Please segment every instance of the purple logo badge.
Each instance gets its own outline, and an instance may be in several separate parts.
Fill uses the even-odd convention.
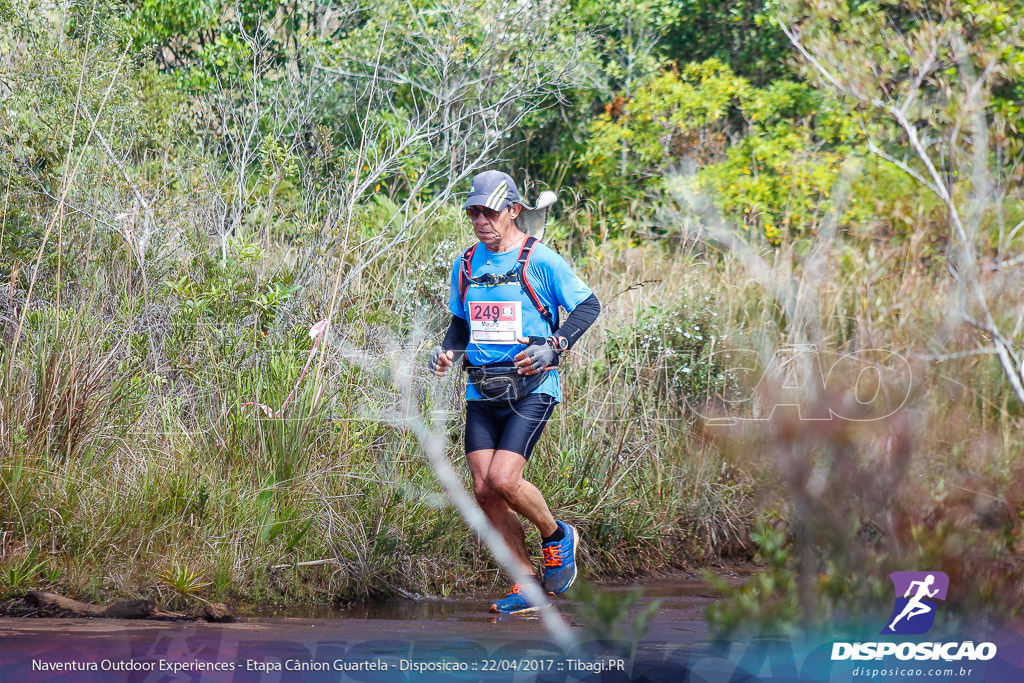
[[[894,607],[888,624],[881,634],[921,634],[926,632],[933,626],[937,604],[935,600],[945,600],[950,580],[945,573],[937,571],[919,572],[892,572],[889,577],[893,583],[896,595]]]

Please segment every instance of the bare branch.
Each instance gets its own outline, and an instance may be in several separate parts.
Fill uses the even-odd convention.
[[[868,148],[870,152],[892,164],[912,177],[936,195],[941,198],[942,196],[938,188],[931,182],[911,167],[904,161],[897,159],[879,147],[874,141],[869,139],[868,142]]]

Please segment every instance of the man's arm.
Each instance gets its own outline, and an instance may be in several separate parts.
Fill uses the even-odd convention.
[[[555,337],[564,337],[568,343],[566,349],[571,348],[576,342],[595,322],[601,310],[601,306],[596,294],[591,294],[588,298],[577,305],[571,312],[564,322],[555,333]]]
[[[442,377],[446,374],[448,367],[452,366],[464,353],[469,340],[469,326],[467,321],[453,313],[448,330],[441,344],[432,350],[428,365],[429,369],[436,375]]]
[[[594,323],[600,311],[600,303],[593,292],[588,298],[578,304],[557,331],[550,338],[534,337],[517,339],[521,343],[530,343],[527,347],[515,357],[514,361],[519,370],[519,374],[532,375],[555,362],[559,354],[571,348],[584,332]]]
[[[451,350],[464,352],[469,340],[469,326],[467,321],[457,315],[453,314],[447,331],[441,345],[446,350]]]
[[[552,307],[556,310],[559,305],[571,313],[554,334],[565,338],[570,348],[594,322],[600,313],[600,303],[593,291],[574,271],[565,259],[544,245],[540,253],[544,258],[535,264],[536,271],[530,270],[531,277],[534,271],[552,300]]]
[[[445,376],[447,370],[464,353],[469,341],[469,325],[464,316],[464,305],[458,285],[458,279],[461,263],[461,257],[454,260],[450,273],[449,292],[449,310],[452,315],[449,327],[441,344],[437,346],[432,350],[428,364],[429,369],[436,375],[441,377]]]

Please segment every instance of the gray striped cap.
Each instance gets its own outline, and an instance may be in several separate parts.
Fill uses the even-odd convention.
[[[495,211],[500,211],[514,203],[522,203],[514,181],[508,174],[494,170],[489,170],[475,176],[464,208],[476,205],[486,207]]]

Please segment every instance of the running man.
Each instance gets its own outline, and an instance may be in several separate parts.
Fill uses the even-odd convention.
[[[554,518],[538,488],[523,478],[524,469],[536,443],[561,396],[557,365],[560,354],[571,348],[596,319],[601,309],[597,298],[557,253],[520,230],[515,221],[525,206],[510,175],[489,170],[476,176],[464,207],[478,241],[457,258],[452,268],[449,304],[452,319],[443,343],[433,349],[428,365],[433,373],[441,378],[463,353],[470,378],[466,391],[465,451],[478,504],[515,554],[524,573],[535,574],[525,543],[525,531],[518,515],[526,517],[540,531],[544,561],[542,585],[550,595],[562,594],[576,579],[577,529]],[[491,605],[491,612],[511,614],[535,610],[515,583],[508,594]],[[563,324],[558,324],[559,306],[570,312]]]
[[[939,592],[939,587],[929,592],[929,588],[935,581],[935,576],[931,573],[922,581],[914,581],[910,583],[903,598],[908,598],[917,585],[917,592],[907,603],[904,608],[889,626],[889,631],[895,632],[894,626],[901,620],[905,618],[909,621],[913,617],[932,611],[933,607],[923,602],[923,599],[932,597]]]

